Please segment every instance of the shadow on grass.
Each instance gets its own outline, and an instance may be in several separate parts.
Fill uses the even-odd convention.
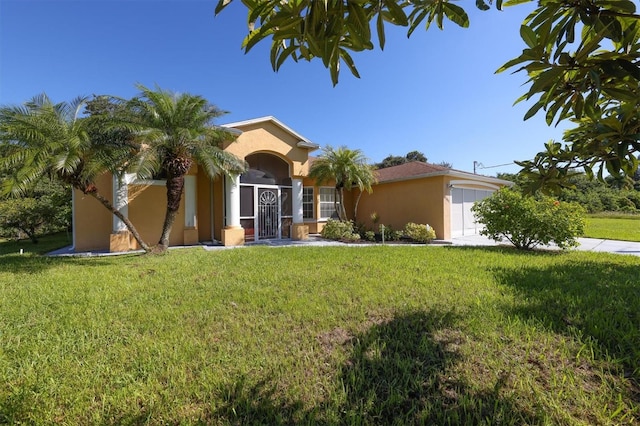
[[[320,401],[315,409],[306,409],[301,401],[285,401],[277,395],[276,386],[263,382],[251,386],[243,379],[222,390],[224,403],[213,415],[214,419],[235,424],[477,424],[487,423],[518,424],[535,424],[543,421],[530,413],[521,412],[514,402],[500,395],[504,379],[499,379],[488,389],[474,390],[460,378],[450,376],[450,368],[463,361],[459,352],[465,337],[456,327],[457,320],[452,313],[432,312],[413,312],[395,317],[389,321],[375,322],[363,332],[352,337],[341,345],[351,353],[348,359],[342,366],[337,366],[335,386],[331,399]]]
[[[637,265],[626,265],[622,262],[600,262],[581,261],[541,267],[523,266],[516,269],[498,269],[494,270],[497,281],[511,287],[521,296],[516,304],[505,308],[511,314],[526,319],[537,319],[554,331],[573,336],[577,336],[586,346],[595,350],[594,357],[605,360],[610,359],[624,366],[624,375],[633,379],[636,383],[640,382],[640,270]]]

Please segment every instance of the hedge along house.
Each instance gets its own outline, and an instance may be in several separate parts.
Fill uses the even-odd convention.
[[[331,182],[320,186],[308,176],[313,159],[310,155],[318,146],[273,117],[264,117],[223,125],[238,135],[236,141],[226,143],[222,148],[247,162],[248,170],[240,176],[221,176],[211,179],[195,165],[187,174],[179,211],[170,238],[170,246],[191,245],[203,242],[220,241],[223,245],[232,246],[268,239],[306,239],[309,233],[319,233],[329,218],[336,217],[334,204],[335,190]],[[400,230],[408,222],[427,223],[434,227],[438,238],[445,239],[478,231],[469,207],[476,201],[509,182],[418,162],[414,162],[377,171],[379,181],[372,194],[364,192],[359,203],[357,221],[374,227],[370,217],[374,211],[380,216],[380,222]],[[136,227],[145,242],[152,245],[159,241],[166,206],[166,180],[137,181],[127,174],[121,180],[106,174],[96,183],[102,192]],[[73,199],[73,238],[75,251],[107,250],[112,252],[136,249],[138,244],[130,235],[123,223],[93,198],[74,190]],[[345,209],[351,216],[358,190],[345,193]]]
[[[372,229],[380,225],[373,223],[371,215],[375,212],[380,223],[400,230],[409,222],[428,224],[434,228],[438,239],[449,240],[454,237],[477,234],[480,229],[471,210],[474,202],[485,198],[501,187],[514,185],[508,181],[447,168],[422,162],[415,161],[375,171],[378,181],[371,194],[364,192],[359,203],[356,221],[363,223]]]
[[[305,239],[309,232],[319,232],[326,221],[333,213],[333,188],[314,187],[314,182],[307,177],[310,164],[310,153],[319,147],[272,116],[223,125],[238,135],[237,140],[224,144],[223,149],[246,161],[249,169],[240,176],[222,176],[211,179],[195,165],[187,174],[179,212],[170,237],[170,246],[187,245],[216,240],[231,246],[267,239]],[[121,180],[106,174],[96,184],[122,213],[127,215],[147,243],[154,244],[159,240],[166,207],[166,180],[137,181],[129,174]],[[120,221],[94,199],[75,190],[73,197],[74,251],[108,250],[113,251],[124,251],[137,248],[137,244]]]

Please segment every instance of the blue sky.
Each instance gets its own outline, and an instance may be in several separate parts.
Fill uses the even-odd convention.
[[[170,1],[146,0],[121,1],[109,0],[0,0],[0,104],[19,104],[44,91],[55,101],[70,100],[80,95],[105,94],[127,97],[136,95],[135,83],[202,95],[228,113],[219,120],[223,123],[272,115],[317,144],[359,148],[375,163],[390,154],[403,155],[412,150],[423,151],[431,162],[449,161],[456,169],[472,171],[475,160],[487,167],[533,157],[549,139],[561,139],[562,128],[547,127],[541,115],[524,122],[521,118],[532,103],[512,104],[524,91],[525,74],[493,74],[496,69],[522,51],[523,43],[519,36],[520,24],[532,6],[518,6],[502,11],[478,12],[473,1],[459,1],[471,16],[471,27],[463,30],[445,21],[445,31],[419,29],[407,40],[406,29],[388,28],[386,50],[353,54],[362,79],[356,79],[344,67],[337,87],[332,86],[328,72],[320,62],[285,63],[278,73],[271,71],[268,42],[245,55],[239,46],[246,33],[246,11],[238,0],[217,17],[213,17],[216,0],[192,0]],[[517,165],[479,170],[483,174],[518,171]]]

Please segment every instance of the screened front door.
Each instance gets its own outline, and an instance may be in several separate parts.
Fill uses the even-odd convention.
[[[280,204],[277,189],[269,188],[257,188],[258,204],[258,216],[257,220],[258,226],[258,239],[264,239],[275,238],[279,237],[279,217],[280,213],[279,208]]]

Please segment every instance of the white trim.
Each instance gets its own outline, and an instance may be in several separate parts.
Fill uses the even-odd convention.
[[[227,176],[225,181],[226,217],[226,227],[231,228],[236,228],[240,227],[240,177],[238,174],[233,176]]]
[[[320,186],[318,192],[318,220],[322,220],[326,221],[332,217],[334,213],[338,214],[335,210],[336,206],[335,198],[336,196],[336,192],[335,187],[325,186]],[[322,216],[322,205],[323,201],[321,199],[321,195],[322,189],[330,189],[332,192],[334,199],[335,200],[331,202],[332,204],[333,212],[331,216]],[[325,202],[323,203],[327,204],[330,202]]]
[[[500,187],[496,185],[491,184],[484,182],[469,180],[453,180],[448,183],[450,189],[451,188],[474,189],[478,189],[471,186],[480,186],[496,190],[500,189]]]
[[[72,187],[72,245],[71,250],[75,252],[76,242],[76,198],[75,194],[76,190]]]
[[[184,188],[185,210],[185,214],[184,223],[185,227],[197,227],[197,202],[196,181],[196,177],[193,175],[186,175],[184,178]]]
[[[384,184],[394,182],[404,181],[439,176],[449,176],[461,178],[464,178],[469,181],[481,181],[501,185],[514,186],[513,182],[497,178],[474,174],[466,172],[451,170],[445,170],[447,171],[442,171],[426,173],[381,181],[376,184]]]
[[[293,223],[299,223],[303,222],[303,180],[300,178],[292,178],[292,217]]]
[[[135,180],[128,182],[128,184],[135,185],[142,185],[161,186],[166,186],[166,180],[141,179],[141,180],[137,179],[133,179]]]
[[[254,124],[258,124],[267,122],[271,122],[287,132],[299,140],[297,144],[298,147],[313,150],[318,149],[319,145],[314,143],[308,139],[296,132],[292,129],[274,117],[272,116],[264,116],[266,117],[261,117],[247,120],[224,124],[220,127],[229,128],[234,128],[241,127]]]

